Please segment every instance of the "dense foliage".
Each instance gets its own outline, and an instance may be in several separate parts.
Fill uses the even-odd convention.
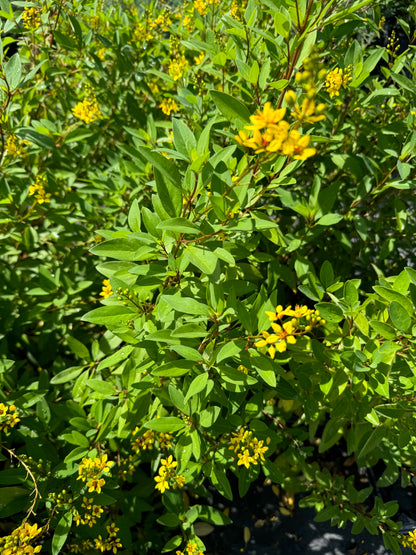
[[[244,496],[259,476],[290,494],[304,492],[302,504],[316,507],[318,519],[382,535],[386,548],[399,555],[403,544],[416,549],[416,534],[400,533],[396,501],[385,503],[357,479],[359,467],[376,468],[379,487],[399,480],[412,487],[416,465],[416,359],[416,266],[414,258],[415,215],[416,67],[413,44],[415,11],[397,10],[390,2],[385,11],[373,1],[307,0],[202,0],[168,5],[82,0],[0,1],[2,32],[0,91],[0,229],[1,233],[0,408],[0,547],[3,553],[150,553],[203,554],[206,531],[230,522],[229,516],[206,502],[211,486],[232,503],[231,473],[238,479],[238,496]]]

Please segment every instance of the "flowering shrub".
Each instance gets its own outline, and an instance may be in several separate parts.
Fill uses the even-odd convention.
[[[1,456],[0,517],[5,521],[0,544],[3,553],[205,553],[200,524],[228,525],[229,515],[205,502],[211,486],[230,504],[260,479],[284,492],[303,492],[302,505],[315,506],[318,519],[382,535],[386,547],[398,555],[403,545],[415,548],[414,532],[401,530],[396,501],[385,502],[356,478],[360,467],[373,469],[375,487],[388,486],[400,478],[403,486],[413,487],[416,456],[414,441],[416,271],[414,267],[414,151],[416,143],[414,49],[403,47],[376,2],[240,0],[181,3],[174,7],[160,3],[78,2],[11,3],[1,0],[3,25],[0,86],[2,294],[0,298],[0,436]],[[415,39],[413,19],[399,21],[409,43]]]

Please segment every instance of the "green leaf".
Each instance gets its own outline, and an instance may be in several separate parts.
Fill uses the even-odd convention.
[[[66,339],[71,350],[75,355],[82,359],[89,361],[90,359],[90,354],[86,346],[78,340],[75,338],[71,336],[67,336]]]
[[[53,376],[49,383],[53,384],[53,385],[65,383],[73,380],[77,378],[85,368],[84,366],[74,366],[76,367],[71,367],[64,370]]]
[[[52,541],[52,555],[58,555],[65,543],[68,535],[71,529],[72,523],[72,512],[66,512],[60,519],[55,529],[54,535]]]
[[[21,138],[27,140],[41,147],[48,149],[55,149],[55,143],[51,138],[44,134],[38,132],[33,129],[29,128],[20,128],[17,134]]]
[[[210,94],[215,104],[220,111],[227,119],[229,121],[237,125],[239,129],[250,123],[250,113],[246,106],[242,102],[223,92],[212,90],[211,89]]]
[[[218,491],[221,494],[227,499],[232,500],[233,498],[232,491],[230,483],[222,466],[217,464],[213,464],[210,478],[214,486]]]
[[[218,363],[226,359],[234,356],[241,352],[241,351],[244,346],[244,342],[229,341],[223,345],[221,345],[216,353],[215,357],[216,363]]]
[[[344,317],[343,313],[341,308],[336,305],[332,303],[323,302],[321,303],[317,303],[315,308],[319,310],[319,315],[323,318],[329,322],[340,322]]]
[[[163,525],[164,526],[173,528],[178,527],[181,523],[181,521],[176,513],[165,513],[165,514],[158,518],[157,521],[158,523]]]
[[[211,274],[215,271],[218,259],[216,255],[212,251],[205,247],[199,247],[188,245],[184,253],[188,258],[190,262],[196,266],[202,272],[206,274]]]
[[[182,313],[200,316],[208,317],[210,314],[210,310],[208,306],[194,299],[187,297],[181,297],[178,294],[174,295],[164,295],[159,298],[164,301],[175,310]]]
[[[179,171],[173,162],[169,160],[164,156],[158,152],[152,150],[146,147],[140,146],[138,150],[144,157],[147,160],[153,165],[154,169],[158,171],[176,187],[180,189],[181,185],[181,176]]]
[[[90,252],[95,255],[108,257],[123,261],[138,261],[150,258],[149,255],[155,253],[155,244],[152,238],[146,234],[143,234],[143,239],[139,239],[134,237],[127,237],[111,239],[98,244],[90,249]]]
[[[320,280],[322,284],[325,289],[327,288],[334,283],[334,272],[331,263],[327,260],[325,260],[322,265],[321,267],[320,274]]]
[[[86,313],[81,319],[87,322],[109,326],[121,325],[132,319],[135,315],[135,313],[130,307],[119,305],[113,305],[109,306],[103,306]]]
[[[98,372],[102,370],[116,365],[127,358],[135,348],[133,345],[124,345],[124,346],[109,356],[104,359],[98,364],[97,371]]]
[[[158,432],[168,433],[172,433],[180,430],[186,427],[186,423],[182,420],[176,417],[159,417],[161,418],[156,418],[149,421],[144,424],[144,427]]]
[[[190,398],[202,391],[205,387],[207,383],[209,376],[208,372],[203,372],[205,373],[200,374],[193,379],[188,389],[187,393],[185,397],[185,403],[187,403]]]
[[[129,213],[128,216],[128,222],[130,229],[134,232],[140,232],[141,230],[141,217],[140,210],[137,199],[134,199],[130,207]]]
[[[190,360],[178,359],[180,360],[171,361],[159,367],[152,371],[152,375],[159,376],[168,377],[181,376],[188,373],[195,365],[194,361]]]
[[[155,168],[155,180],[157,193],[164,210],[168,215],[174,218],[180,214],[182,207],[182,193],[180,187],[180,183],[173,184],[164,178],[163,174],[159,170]],[[156,196],[153,200],[153,206],[157,212]]]
[[[13,92],[17,87],[20,82],[22,74],[22,69],[19,52],[16,52],[4,65],[4,73],[7,84],[10,92]]]
[[[316,225],[329,226],[337,224],[337,223],[343,219],[343,215],[335,213],[329,213],[331,214],[326,214],[319,219],[316,223]]]
[[[177,535],[170,539],[164,546],[161,551],[163,553],[169,552],[174,550],[179,547],[182,543],[182,540],[183,542],[182,536]]]
[[[102,380],[94,378],[86,379],[86,385],[88,386],[96,392],[102,395],[107,396],[112,396],[116,394],[116,390],[112,384]]]
[[[396,301],[392,301],[389,307],[389,312],[390,318],[394,326],[401,331],[406,333],[410,327],[412,320],[409,315],[407,311],[405,310],[401,304]]]
[[[359,465],[364,467],[366,462],[366,457],[377,447],[381,444],[386,434],[386,430],[382,426],[378,426],[373,430],[368,438],[363,445],[356,454],[357,460],[360,459]]]
[[[392,289],[382,286],[373,286],[373,288],[377,294],[389,301],[389,302],[396,301],[405,309],[410,316],[412,316],[414,311],[412,303],[407,297]]]
[[[177,118],[173,118],[172,122],[174,143],[177,150],[189,158],[191,158],[192,150],[196,148],[197,144],[193,133],[192,132],[183,121]]]
[[[177,233],[198,235],[202,233],[198,226],[186,218],[179,217],[175,217],[161,222],[157,225],[157,229],[177,232]]]

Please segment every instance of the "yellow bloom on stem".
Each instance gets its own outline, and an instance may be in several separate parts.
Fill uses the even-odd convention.
[[[169,489],[169,483],[166,476],[166,471],[163,467],[159,469],[159,476],[156,476],[154,479],[156,483],[155,489],[158,489],[163,494],[165,490]]]
[[[291,321],[285,323],[281,326],[272,322],[271,326],[275,333],[270,334],[266,331],[262,331],[263,339],[255,343],[256,348],[262,348],[267,347],[268,352],[272,360],[275,356],[276,350],[281,353],[287,350],[287,344],[296,344],[296,339],[294,336],[296,329],[293,322]]]
[[[254,125],[245,127],[248,129],[260,130],[273,124],[276,124],[281,121],[284,117],[286,112],[286,108],[273,109],[270,102],[266,102],[262,110],[258,110],[255,115],[250,116],[250,121]]]
[[[111,296],[113,293],[109,279],[105,279],[104,281],[103,279],[103,285],[101,293],[100,291],[100,296],[103,296],[104,300],[105,299]]]
[[[307,148],[310,141],[310,135],[302,135],[295,129],[290,131],[289,135],[287,139],[284,143],[282,148],[283,154],[293,156],[294,159],[304,160],[316,154],[316,148]]]
[[[315,123],[324,119],[325,115],[322,113],[325,108],[325,104],[321,103],[317,107],[314,100],[310,98],[305,98],[302,103],[302,108],[297,104],[294,105],[292,113],[293,117],[297,120],[297,125],[301,125],[303,123]]]
[[[83,101],[78,103],[72,110],[73,114],[78,118],[88,124],[98,119],[102,119],[102,114],[99,107],[97,99],[95,95],[88,95]]]
[[[45,188],[47,184],[46,177],[38,175],[33,185],[29,185],[29,195],[34,196],[38,203],[41,204],[50,202],[51,193],[46,193]]]
[[[169,98],[162,100],[162,101],[159,106],[161,108],[162,112],[169,116],[172,111],[176,113],[179,109],[179,107],[175,100]]]
[[[336,68],[328,73],[326,77],[325,87],[331,98],[334,96],[339,96],[339,91],[341,87],[347,88],[348,82],[352,79],[351,74],[351,68],[350,66],[344,70],[340,68]]]
[[[288,315],[288,313],[291,309],[291,306],[287,306],[284,310],[282,305],[278,305],[276,308],[276,312],[266,311],[264,312],[268,315],[270,322],[275,321],[282,318],[286,315]]]
[[[24,10],[21,16],[23,22],[23,26],[28,29],[33,29],[38,27],[41,23],[40,14],[40,10],[34,7],[28,7],[24,9]]]
[[[237,464],[239,466],[243,465],[248,469],[251,464],[257,465],[259,460],[265,461],[264,454],[268,449],[267,445],[264,447],[264,441],[254,437],[252,431],[241,428],[238,432],[233,432],[232,436],[230,439],[230,449],[236,454],[238,459]]]

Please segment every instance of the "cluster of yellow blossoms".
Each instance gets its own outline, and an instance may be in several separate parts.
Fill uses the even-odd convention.
[[[264,153],[288,155],[296,159],[304,160],[316,154],[316,148],[308,148],[310,137],[309,135],[301,135],[297,129],[290,130],[290,123],[283,119],[286,113],[286,108],[273,109],[270,102],[265,103],[263,110],[258,110],[255,115],[250,116],[251,125],[245,126],[248,131],[252,132],[251,136],[244,131],[240,131],[236,139],[239,144],[254,150],[256,154]]]
[[[172,438],[172,434],[160,432],[156,433],[152,430],[147,430],[141,435],[133,440],[131,444],[133,450],[137,453],[141,451],[148,450],[153,450],[156,439],[160,450],[164,450],[169,448],[172,446],[171,442]],[[136,436],[140,431],[137,426],[131,435]]]
[[[328,73],[326,77],[325,86],[331,98],[335,96],[339,96],[339,91],[342,87],[347,89],[348,83],[352,80],[351,73],[352,69],[350,65],[349,67],[344,70],[340,68],[336,68]]]
[[[158,471],[159,475],[154,478],[155,482],[156,482],[155,489],[157,489],[163,494],[165,490],[169,489],[172,484],[174,489],[183,487],[185,483],[185,479],[182,475],[177,475],[175,469],[178,463],[175,460],[174,462],[171,454],[167,459],[161,459],[161,465]]]
[[[205,15],[207,13],[208,9],[213,9],[217,7],[220,3],[220,0],[195,0],[193,4],[195,8],[201,16]]]
[[[26,522],[17,528],[8,536],[0,537],[0,551],[2,555],[13,555],[21,554],[30,555],[38,553],[41,551],[42,546],[39,545],[34,548],[31,544],[34,539],[42,533],[42,528],[38,528],[38,524],[31,525]]]
[[[103,296],[104,300],[105,299],[111,296],[113,293],[109,279],[104,279],[102,285],[103,285],[102,290],[100,293],[100,296]]]
[[[244,465],[248,470],[250,464],[257,465],[259,460],[265,461],[264,454],[268,449],[267,445],[265,446],[263,440],[258,440],[250,430],[245,430],[242,427],[238,432],[234,432],[230,440],[230,448],[238,457],[237,465]]]
[[[76,106],[72,110],[73,114],[78,118],[88,124],[98,119],[102,119],[102,115],[95,95],[90,94],[82,102],[78,102]]]
[[[23,12],[21,16],[23,23],[24,27],[28,29],[32,29],[36,28],[41,24],[40,11],[38,8],[32,7],[26,7]]]
[[[50,202],[51,194],[46,192],[45,188],[47,184],[47,180],[44,176],[38,175],[33,185],[29,185],[29,195],[32,196],[34,195],[38,203],[41,204]]]
[[[166,11],[161,13],[154,19],[152,14],[147,15],[144,21],[138,23],[135,27],[132,39],[132,41],[140,43],[158,38],[162,32],[169,32],[169,27],[172,23],[169,12]]]
[[[113,522],[112,524],[106,526],[108,537],[104,540],[100,534],[93,541],[89,540],[84,540],[78,543],[69,545],[68,547],[70,552],[82,554],[95,550],[101,552],[111,552],[115,554],[123,547],[121,541],[116,535],[119,530]]]
[[[7,155],[15,157],[22,156],[27,152],[25,145],[31,144],[25,140],[20,140],[14,133],[8,136],[6,143],[5,150]]]
[[[159,106],[164,114],[168,115],[169,116],[171,112],[177,113],[179,109],[179,107],[176,101],[171,98],[163,99]]]
[[[175,555],[204,555],[204,552],[198,548],[197,542],[193,542],[189,541],[185,547],[185,551],[181,551],[177,550]]]
[[[408,535],[403,535],[401,539],[402,543],[403,546],[411,548],[414,553],[416,553],[416,529],[406,534]]]
[[[95,491],[99,494],[106,481],[101,477],[102,473],[107,473],[110,471],[110,467],[114,464],[112,461],[107,461],[107,456],[105,453],[102,457],[88,458],[84,457],[78,469],[78,476],[77,480],[82,480],[83,482],[87,482],[88,492],[90,493]]]
[[[83,517],[76,509],[73,519],[77,526],[82,525],[87,525],[91,528],[101,516],[104,511],[101,506],[93,504],[93,498],[89,499],[83,496],[83,502],[81,506],[84,510]]]
[[[20,420],[17,415],[16,410],[16,406],[12,404],[8,406],[3,403],[0,403],[0,431],[7,433],[9,428],[13,428]]]
[[[169,61],[168,72],[175,82],[181,78],[181,77],[185,75],[188,70],[189,66],[188,62],[183,54],[177,54]]]
[[[256,342],[255,346],[260,349],[266,348],[271,358],[274,359],[276,351],[281,353],[286,351],[288,344],[296,344],[296,336],[303,335],[311,331],[313,327],[326,324],[326,321],[320,317],[318,310],[309,309],[306,305],[301,306],[297,305],[292,311],[291,305],[284,309],[281,305],[278,305],[275,312],[265,311],[269,318],[273,333],[262,331],[262,339]],[[285,317],[290,317],[290,319],[280,325],[275,322]]]

